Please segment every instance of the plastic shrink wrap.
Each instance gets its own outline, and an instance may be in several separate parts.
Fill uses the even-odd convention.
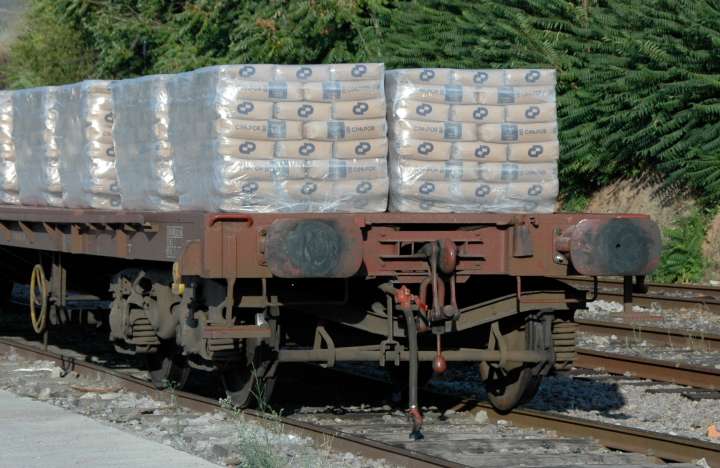
[[[420,212],[425,211],[452,212],[554,212],[558,191],[557,162],[559,151],[555,97],[555,70],[538,69],[472,70],[437,69],[401,69],[386,72],[390,144],[389,159],[391,184],[390,207],[392,211]]]
[[[115,146],[116,169],[124,208],[134,210],[161,211],[171,211],[180,209],[175,185],[174,166],[174,153],[169,137],[169,118],[168,83],[175,75],[154,75],[133,79],[116,81],[111,84],[113,109],[113,138]]]
[[[16,168],[16,160],[15,147],[13,139],[13,103],[11,91],[0,91],[0,203],[9,204],[20,204],[18,179]]]
[[[11,111],[7,117],[3,111],[3,128],[11,126],[12,142],[2,147],[2,166],[3,190],[12,187],[17,190],[19,201],[25,205],[68,207],[121,208],[120,198],[116,180],[112,132],[112,113],[108,82],[102,81],[87,81],[75,84],[56,87],[33,88],[11,92]]]
[[[175,155],[175,173],[180,206],[184,209],[265,212],[328,212],[385,211],[387,204],[388,182],[386,155],[388,146],[384,86],[384,68],[382,64],[342,64],[303,66],[255,65],[234,65],[210,67],[177,75],[168,83],[170,102],[170,143]]]
[[[113,136],[113,122],[114,118],[112,103],[111,82],[96,80],[81,82],[80,121],[81,151],[77,153],[79,160],[73,162],[77,176],[72,180],[67,180],[67,185],[72,183],[72,191],[80,197],[67,205],[107,209],[122,209],[122,198],[119,185]]]
[[[13,117],[12,121],[13,127],[12,131],[15,150],[16,164],[20,202],[25,205],[63,207],[63,190],[60,173],[61,136],[58,127],[63,112],[62,103],[57,100],[61,87],[44,87],[13,91],[12,96]]]

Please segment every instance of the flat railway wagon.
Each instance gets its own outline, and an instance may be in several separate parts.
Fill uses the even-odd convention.
[[[475,362],[492,404],[503,412],[533,397],[543,374],[572,362],[574,354],[573,311],[584,306],[588,294],[551,277],[574,275],[625,277],[626,290],[642,287],[644,275],[652,271],[659,261],[660,237],[657,225],[645,215],[559,214],[434,214],[396,213],[350,214],[284,214],[176,212],[168,213],[25,207],[4,207],[0,209],[0,248],[5,285],[30,282],[31,314],[36,331],[71,321],[70,302],[85,298],[112,301],[109,313],[95,313],[96,319],[109,324],[110,338],[119,352],[146,356],[155,385],[183,385],[190,368],[219,372],[228,395],[238,406],[248,406],[259,392],[268,397],[276,379],[278,364],[285,362],[315,362],[330,366],[343,361],[375,362],[408,384],[411,414],[417,429],[422,419],[417,407],[417,383],[446,368],[448,361]]]

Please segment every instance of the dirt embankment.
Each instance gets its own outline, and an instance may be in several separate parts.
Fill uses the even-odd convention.
[[[706,272],[706,279],[716,282],[720,282],[720,213],[714,218],[707,231],[705,238],[705,242],[703,246],[703,253],[709,265]]]
[[[671,226],[673,222],[687,212],[694,204],[692,200],[677,200],[667,204],[656,193],[657,188],[653,186],[643,186],[631,181],[620,181],[598,191],[592,198],[586,211],[594,213],[641,213],[648,214],[660,225],[661,229]]]

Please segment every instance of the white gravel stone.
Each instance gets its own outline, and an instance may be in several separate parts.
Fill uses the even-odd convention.
[[[41,390],[37,396],[38,401],[39,400],[48,400],[51,394],[51,389],[47,387],[46,387]]]
[[[660,388],[683,388],[676,385],[646,381],[640,384],[637,379],[616,379],[609,376],[593,376],[584,381],[578,378],[571,379],[564,376],[554,376],[544,380],[536,397],[528,406],[536,409],[554,411],[568,415],[639,428],[657,432],[672,433],[682,436],[710,441],[706,434],[707,428],[713,421],[720,417],[720,407],[715,400],[690,401],[679,393],[647,393],[645,389]]]
[[[486,411],[480,410],[482,411],[479,411],[475,414],[474,419],[478,424],[487,424],[488,422],[488,416]]]

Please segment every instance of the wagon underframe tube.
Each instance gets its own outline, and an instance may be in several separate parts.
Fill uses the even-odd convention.
[[[366,346],[358,347],[343,347],[331,349],[280,349],[278,359],[282,362],[321,362],[325,363],[346,361],[351,362],[380,362],[384,358],[385,362],[402,361],[410,361],[410,352],[404,349],[391,351],[378,349],[370,349]],[[551,352],[510,350],[503,352],[495,350],[465,348],[456,350],[443,350],[443,355],[447,361],[458,362],[493,362],[508,361],[534,363],[549,361],[552,357]],[[433,361],[436,356],[436,351],[422,351],[418,352],[418,361]]]

